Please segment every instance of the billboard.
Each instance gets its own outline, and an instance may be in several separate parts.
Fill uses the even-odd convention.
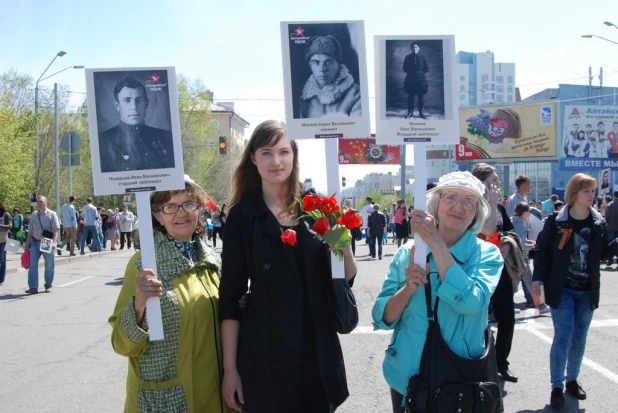
[[[459,120],[460,142],[456,149],[456,160],[462,160],[519,158],[532,157],[557,157],[556,140],[556,111],[555,103],[543,104],[504,106],[493,106],[481,108],[459,110]]]
[[[400,165],[400,147],[397,145],[384,145],[376,144],[376,139],[370,139],[365,138],[361,139],[338,139],[338,163],[341,165],[360,164],[381,165]]]
[[[560,157],[560,170],[580,171],[585,170],[618,169],[618,106],[593,106],[565,105],[563,125],[559,151]]]

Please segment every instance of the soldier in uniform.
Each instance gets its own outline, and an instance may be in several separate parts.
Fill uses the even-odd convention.
[[[137,170],[171,168],[175,167],[172,133],[166,130],[156,128],[145,125],[144,120],[149,102],[145,88],[142,83],[130,77],[125,77],[114,87],[114,105],[120,116],[120,121],[118,125],[107,130],[99,135],[99,149],[101,164],[101,172],[133,171]]]
[[[407,74],[404,83],[404,88],[408,96],[408,112],[405,117],[408,118],[413,116],[414,106],[414,99],[417,95],[419,113],[420,118],[426,119],[424,112],[423,96],[428,92],[428,82],[425,75],[429,70],[425,57],[420,54],[420,47],[418,43],[412,43],[411,48],[413,52],[407,55],[404,60],[403,71]]]

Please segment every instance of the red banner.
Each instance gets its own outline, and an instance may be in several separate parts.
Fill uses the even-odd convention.
[[[398,145],[383,145],[377,144],[375,139],[361,138],[363,139],[339,139],[338,161],[340,165],[360,164],[387,165],[400,165],[400,149]]]

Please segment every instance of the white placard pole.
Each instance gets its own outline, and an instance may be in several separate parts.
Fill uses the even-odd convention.
[[[136,192],[136,199],[139,224],[139,235],[142,264],[142,268],[148,268],[152,269],[156,272],[156,260],[155,256],[150,201],[150,192]],[[162,323],[160,303],[159,297],[152,297],[147,300],[146,307],[146,312],[148,323],[150,341],[158,341],[164,339],[164,335]]]
[[[427,174],[426,161],[426,146],[422,144],[416,144],[414,147],[414,182],[413,186],[414,196],[414,209],[419,210],[426,211]],[[417,234],[415,234],[414,243],[415,248],[414,263],[424,268],[426,267],[426,253],[427,243]]]
[[[338,139],[329,138],[324,140],[325,142],[326,165],[327,179],[327,186],[328,196],[335,194],[336,199],[340,198],[339,188],[340,182],[338,158]],[[335,254],[331,252],[331,260],[332,278],[345,278],[344,264]]]

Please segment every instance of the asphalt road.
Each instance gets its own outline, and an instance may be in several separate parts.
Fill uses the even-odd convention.
[[[111,329],[107,323],[121,286],[125,266],[132,252],[117,251],[57,264],[53,292],[31,296],[24,296],[27,276],[24,270],[11,271],[0,291],[0,412],[66,412],[121,412],[123,407],[127,360],[112,351],[110,340]],[[373,332],[371,325],[371,308],[396,247],[391,243],[384,247],[384,260],[368,260],[368,247],[362,243],[357,248],[359,272],[354,288],[360,310],[360,324],[353,334],[341,337],[346,364],[350,396],[337,412],[391,412],[389,389],[382,376],[381,365],[391,332]],[[585,361],[579,378],[588,393],[588,400],[579,402],[567,396],[563,412],[581,412],[604,413],[618,411],[618,360],[615,349],[618,342],[618,271],[602,271],[601,307],[596,312],[589,334]],[[549,411],[549,351],[553,333],[550,315],[538,316],[537,310],[525,310],[516,316],[518,320],[510,361],[512,369],[520,378],[519,383],[505,383],[505,413],[530,413]],[[524,303],[523,293],[517,293],[515,302]]]

